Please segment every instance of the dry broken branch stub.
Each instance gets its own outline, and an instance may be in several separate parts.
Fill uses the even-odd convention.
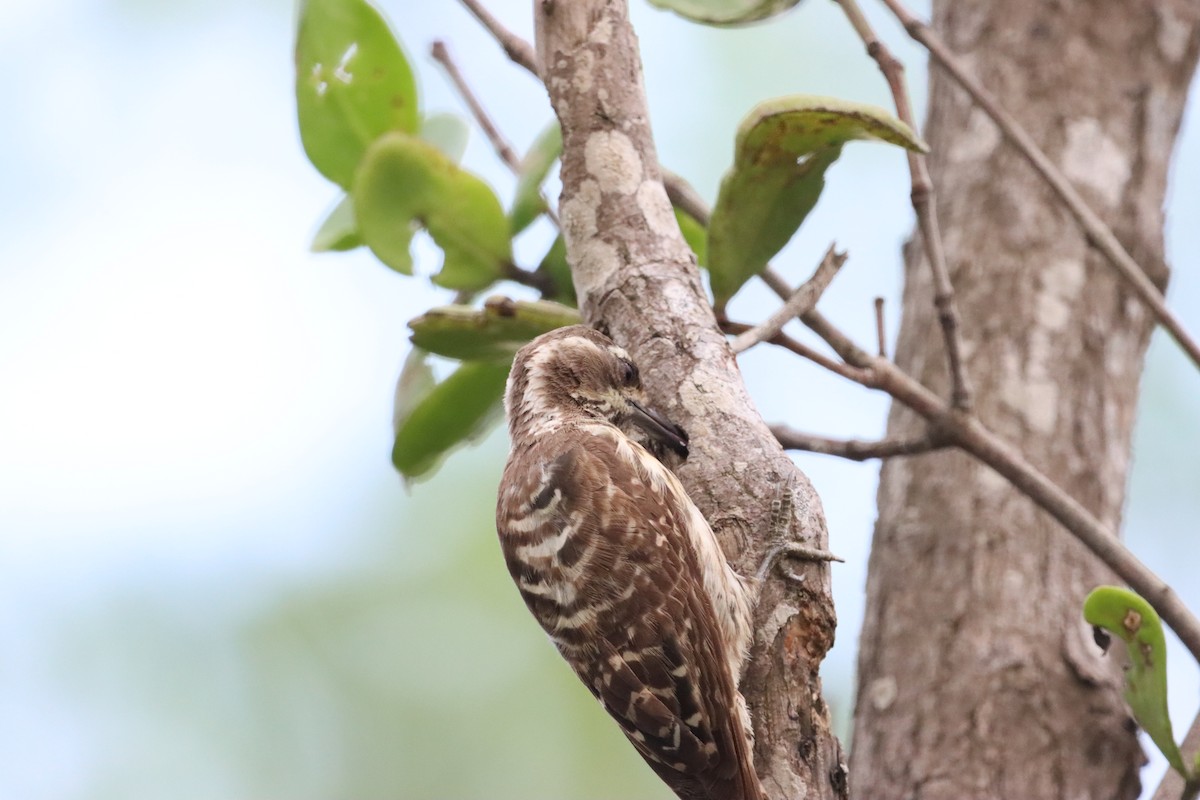
[[[784,333],[778,333],[765,341],[783,348],[835,374],[839,375],[859,384],[866,385],[869,381],[862,371],[830,358]],[[734,335],[739,335],[753,329],[752,325],[723,318],[719,318],[718,322],[723,332]]]
[[[883,297],[876,297],[874,301],[875,317],[877,340],[877,353],[880,358],[887,358],[886,335],[885,326],[884,311],[885,301]]]
[[[792,294],[777,311],[772,314],[762,323],[738,335],[730,345],[734,353],[739,354],[756,345],[774,338],[786,324],[814,307],[847,258],[846,253],[836,253],[835,246],[831,244],[813,275]]]

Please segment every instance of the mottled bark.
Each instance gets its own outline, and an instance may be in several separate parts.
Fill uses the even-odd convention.
[[[960,452],[941,452],[886,463],[882,476],[862,641],[852,766],[852,792],[862,798],[1136,798],[1142,759],[1113,664],[1101,657],[1078,611],[1086,591],[1113,578],[1087,551],[989,468]],[[1103,521],[1116,529],[1124,497],[1139,376],[1153,321],[1030,169],[961,91],[934,69],[927,136],[949,266],[962,313],[965,353],[979,416]],[[1170,156],[1200,44],[1200,5],[1193,0],[1097,0],[1090,2],[935,0],[933,27],[1030,132],[1160,285],[1165,283],[1162,206]],[[932,302],[928,267],[917,245],[910,248],[897,360],[901,367],[944,395],[947,390],[944,352]],[[916,435],[924,423],[896,405],[888,421],[891,438]]]
[[[819,500],[808,481],[776,443],[747,394],[729,346],[717,328],[692,255],[679,232],[663,186],[647,117],[639,56],[624,0],[541,0],[534,4],[540,69],[564,133],[560,218],[582,311],[587,322],[608,331],[641,364],[644,383],[654,402],[690,431],[692,456],[678,472],[693,499],[713,524],[727,554],[741,574],[753,574],[771,544],[788,538],[824,548],[827,534]],[[845,771],[839,746],[829,731],[828,713],[820,694],[818,667],[833,638],[834,619],[827,566],[815,563],[804,568],[805,582],[785,587],[777,578],[767,581],[758,607],[756,636],[742,688],[755,721],[755,765],[770,797],[845,797]]]

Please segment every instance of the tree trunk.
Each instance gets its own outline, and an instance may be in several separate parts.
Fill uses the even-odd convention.
[[[827,543],[824,515],[813,487],[777,443],[751,402],[726,339],[718,330],[692,254],[680,234],[663,186],[648,120],[638,50],[624,0],[542,0],[534,4],[540,72],[563,130],[561,222],[582,313],[589,323],[609,332],[642,366],[645,385],[654,402],[690,432],[691,456],[678,472],[689,493],[714,527],[726,554],[742,575],[752,575],[772,543],[794,539],[822,549]],[[833,640],[834,619],[827,564],[805,566],[805,582],[785,587],[778,579],[767,580],[757,609],[755,638],[741,687],[755,722],[755,766],[771,798],[845,798],[846,768],[820,693],[819,665]]]
[[[1136,798],[1142,756],[1120,692],[1118,672],[1093,643],[1079,611],[1087,591],[1114,578],[1087,551],[1001,478],[964,453],[944,452],[884,464],[862,636],[851,770],[853,794],[865,798]],[[947,256],[962,318],[966,361],[981,418],[1115,530],[1124,498],[1139,377],[1153,321],[1034,173],[950,79],[933,69],[927,136]],[[1169,159],[1200,45],[1200,4],[1193,0],[1007,0],[1003,2],[935,0],[933,27],[1029,131],[1160,286],[1165,283],[1162,210]],[[916,246],[909,251],[897,361],[902,368],[945,396],[949,387],[927,263]],[[893,404],[887,435],[918,434],[923,425],[915,415]]]

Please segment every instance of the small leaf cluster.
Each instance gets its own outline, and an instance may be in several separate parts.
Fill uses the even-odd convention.
[[[523,158],[508,211],[490,185],[459,165],[467,140],[467,123],[451,115],[423,115],[416,80],[402,48],[379,11],[365,0],[302,0],[297,31],[295,93],[302,144],[314,167],[344,192],[313,237],[313,251],[345,251],[365,245],[383,264],[403,275],[413,275],[412,240],[418,230],[427,233],[444,257],[431,281],[458,294],[458,304],[433,309],[410,322],[415,349],[405,365],[397,389],[393,463],[406,479],[429,474],[457,444],[474,440],[497,418],[507,371],[516,349],[542,332],[579,321],[566,242],[558,235],[534,270],[514,264],[513,239],[550,211],[542,189],[564,147],[558,124],[549,125]],[[708,269],[715,307],[720,309],[787,244],[819,199],[827,172],[849,140],[876,139],[921,152],[927,148],[909,128],[879,108],[821,97],[796,95],[769,100],[753,109],[738,130],[731,165],[707,225],[679,208],[675,218],[699,265]],[[538,289],[540,301],[514,301],[498,296],[476,308],[471,299],[506,280]],[[714,23],[745,21],[789,6],[789,2],[746,2],[734,17],[696,19]],[[427,355],[434,354],[462,362],[448,378],[436,382]],[[726,1],[709,7],[732,8]]]
[[[547,210],[541,189],[561,151],[561,137],[555,124],[533,146],[521,172],[511,209],[506,213],[494,190],[477,176],[459,166],[469,132],[466,123],[453,115],[422,115],[415,77],[401,46],[378,10],[364,0],[307,0],[301,5],[296,42],[296,104],[302,143],[312,165],[345,192],[314,234],[313,251],[345,251],[364,245],[385,265],[404,275],[413,275],[412,242],[415,233],[424,230],[443,253],[441,268],[430,278],[436,285],[471,296],[505,280],[517,278],[540,287],[545,300],[534,303],[493,303],[479,309],[464,305],[432,310],[412,323],[416,348],[404,366],[397,390],[393,463],[407,479],[428,474],[455,445],[478,437],[496,417],[511,357],[519,345],[544,331],[579,320],[563,242],[556,241],[535,271],[523,274],[513,263],[512,240]],[[463,361],[445,380],[436,383],[427,355],[431,353]]]

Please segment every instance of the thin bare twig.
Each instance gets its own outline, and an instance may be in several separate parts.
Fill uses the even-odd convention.
[[[785,449],[802,451],[835,456],[855,461],[917,455],[932,452],[949,446],[942,435],[934,429],[919,437],[903,439],[886,439],[875,441],[851,440],[839,440],[804,433],[783,425],[771,425],[771,431]]]
[[[491,34],[501,46],[510,60],[524,68],[540,79],[540,71],[535,51],[530,44],[507,29],[477,0],[459,0],[462,4]]]
[[[911,178],[911,200],[921,233],[921,240],[930,266],[934,287],[934,305],[942,330],[951,385],[952,406],[960,410],[969,410],[971,406],[971,387],[963,364],[960,324],[956,301],[946,262],[937,214],[934,191],[924,155],[910,150],[906,152]],[[855,0],[836,0],[865,46],[868,53],[876,62],[892,93],[898,117],[913,130],[917,130],[905,81],[903,64],[895,58],[875,33]]]
[[[909,12],[900,0],[883,0],[911,37],[926,47],[934,61],[971,96],[974,101],[993,121],[1005,137],[1062,200],[1094,246],[1098,248],[1195,364],[1200,368],[1200,347],[1166,304],[1161,292],[1150,279],[1145,271],[1127,252],[1109,226],[1103,222],[1014,117],[1004,110],[994,96],[969,74],[968,70],[932,30]]]
[[[861,385],[868,383],[870,379],[860,370],[830,358],[782,332],[766,340],[770,343],[782,347],[799,356],[808,360],[829,371]],[[718,324],[723,332],[736,335],[751,330],[754,326],[720,317]]]
[[[876,297],[874,301],[876,329],[877,334],[878,354],[881,358],[887,358],[886,335],[885,328],[884,309],[885,301],[883,297]]]
[[[520,175],[523,168],[522,161],[486,111],[466,81],[444,42],[437,39],[431,46],[431,55],[444,69],[502,162],[516,175]],[[532,281],[522,279],[519,268],[516,276],[509,274],[509,278],[521,283],[539,288],[544,294],[549,290],[551,282],[534,273],[524,273],[532,277]],[[556,212],[543,191],[539,191],[544,213],[557,228],[559,223]]]
[[[846,253],[836,253],[835,245],[831,245],[812,276],[793,293],[778,310],[757,326],[738,335],[730,345],[734,353],[739,354],[758,344],[771,339],[780,332],[787,323],[814,307],[821,296],[847,258]]]
[[[459,68],[450,55],[447,47],[442,40],[435,40],[431,47],[431,55],[444,69],[451,81],[501,159],[513,172],[519,172],[521,167],[520,158],[500,132],[467,83]]]

